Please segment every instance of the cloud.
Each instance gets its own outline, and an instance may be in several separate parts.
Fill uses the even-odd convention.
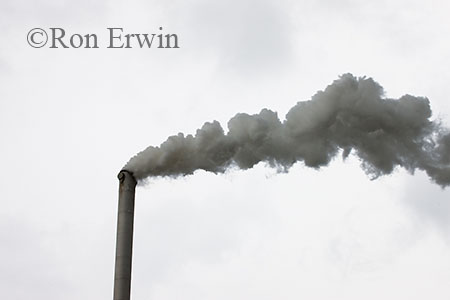
[[[250,78],[262,76],[280,71],[290,63],[292,47],[292,28],[288,6],[282,1],[275,3],[267,0],[259,1],[254,0],[215,2],[199,0],[201,1],[191,1],[188,9],[176,11],[177,16],[181,18],[180,23],[189,28],[190,35],[186,36],[187,47],[193,47],[193,44],[201,45],[198,49],[204,49],[206,55],[212,55],[217,64],[217,68],[220,72],[233,76]]]

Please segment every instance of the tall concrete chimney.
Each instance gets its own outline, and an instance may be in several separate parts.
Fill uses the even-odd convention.
[[[117,175],[120,182],[119,191],[118,216],[117,223],[116,251],[114,283],[114,291],[113,300],[130,300],[131,282],[132,258],[133,230],[135,199],[135,188],[137,183],[131,172],[123,170]]]

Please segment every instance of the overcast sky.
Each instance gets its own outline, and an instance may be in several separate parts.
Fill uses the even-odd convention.
[[[384,87],[388,97],[397,98],[405,94],[429,97],[434,117],[450,125],[450,20],[450,4],[444,0],[329,1],[253,0],[212,1],[200,0],[106,1],[4,0],[0,1],[0,136],[2,208],[0,212],[0,286],[3,299],[112,299],[118,183],[116,175],[130,157],[150,145],[157,145],[177,132],[192,133],[206,121],[219,120],[223,125],[238,112],[255,113],[266,107],[278,112],[281,119],[297,101],[306,100],[344,73],[372,77]],[[344,163],[339,157],[328,167],[313,171],[299,163],[282,175],[262,164],[248,171],[232,170],[220,176],[201,171],[184,178],[151,180],[148,185],[137,187],[132,292],[134,299],[450,299],[450,190],[434,185],[422,171],[412,175],[401,169],[373,181],[361,170],[359,160],[351,155]],[[96,33],[103,44],[97,49],[34,49],[27,42],[27,33],[33,28],[62,27],[69,34]],[[158,33],[160,27],[179,36],[179,49],[106,49],[107,27],[122,27],[125,33]]]

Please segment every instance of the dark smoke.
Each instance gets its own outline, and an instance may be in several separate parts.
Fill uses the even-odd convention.
[[[229,133],[225,133],[219,122],[206,123],[193,135],[185,136],[181,133],[170,137],[158,147],[149,147],[132,158],[123,169],[131,171],[138,180],[153,176],[174,176],[191,174],[196,170],[201,169],[215,173],[224,172],[229,166],[237,166],[242,169],[247,169],[262,161],[285,172],[295,163],[301,161],[307,166],[317,168],[327,165],[335,155],[342,152],[345,159],[352,151],[361,159],[362,168],[373,178],[390,173],[399,165],[412,173],[417,169],[425,171],[432,180],[443,187],[450,185],[450,133],[437,122],[429,120],[432,114],[428,98],[405,95],[397,99],[384,98],[383,88],[371,78],[357,78],[350,74],[345,74],[322,91],[317,92],[309,101],[298,102],[288,113],[285,121],[281,122],[276,113],[264,108],[259,114],[251,115],[239,113],[228,122]]]

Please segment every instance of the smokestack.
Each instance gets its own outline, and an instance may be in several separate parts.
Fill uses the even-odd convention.
[[[117,224],[116,250],[114,284],[114,300],[130,300],[131,281],[132,259],[133,230],[135,198],[135,188],[137,183],[131,172],[125,170],[121,170],[118,176],[120,182],[119,189],[118,217]]]

